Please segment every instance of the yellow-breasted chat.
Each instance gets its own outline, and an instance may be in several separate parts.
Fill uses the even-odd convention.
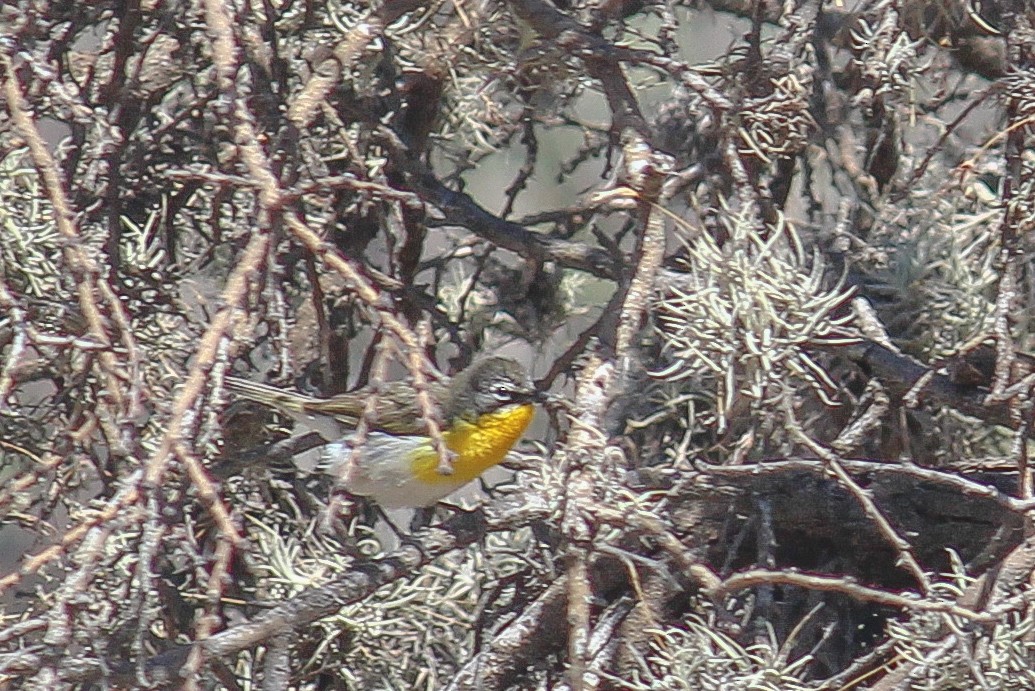
[[[501,462],[531,422],[538,395],[525,369],[512,359],[491,357],[479,360],[447,381],[429,383],[429,393],[440,405],[444,423],[441,436],[452,454],[453,474],[439,473],[439,457],[432,439],[428,435],[413,385],[404,381],[391,382],[375,390],[372,386],[328,398],[316,398],[229,376],[226,387],[240,397],[278,409],[330,440],[322,452],[320,467],[340,480],[348,492],[369,497],[386,508],[431,506]],[[350,462],[357,439],[348,433],[356,428],[373,396],[374,411],[354,462]]]

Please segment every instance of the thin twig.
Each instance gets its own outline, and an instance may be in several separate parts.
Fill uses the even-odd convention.
[[[858,485],[843,468],[838,455],[822,446],[805,433],[796,420],[790,401],[784,402],[784,410],[788,423],[787,428],[792,437],[824,461],[833,475],[857,500],[867,516],[874,522],[880,532],[899,554],[898,562],[916,579],[924,596],[930,592],[931,582],[915,557],[911,544],[900,536],[873,501],[868,492]]]
[[[786,585],[821,591],[840,593],[861,601],[921,612],[931,612],[948,614],[976,622],[991,623],[1001,620],[999,616],[984,612],[977,612],[960,606],[953,602],[903,595],[860,585],[849,578],[838,578],[788,571],[757,569],[736,574],[726,579],[709,593],[714,597],[725,596],[736,592],[761,586]]]

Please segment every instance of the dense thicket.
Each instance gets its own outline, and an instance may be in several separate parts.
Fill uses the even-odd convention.
[[[1031,238],[1035,229],[1035,15],[1028,2],[680,0],[335,0],[58,2],[20,0],[0,6],[0,668],[4,688],[593,689],[1033,689],[1034,484],[1028,458],[1033,409]],[[553,398],[504,470],[458,498],[469,512],[441,509],[400,544],[377,515],[337,493],[294,455],[317,442],[284,420],[228,399],[228,373],[313,393],[334,394],[388,378],[425,383],[494,351],[520,358]]]

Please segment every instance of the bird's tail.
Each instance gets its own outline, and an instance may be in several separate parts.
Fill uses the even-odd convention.
[[[316,399],[292,392],[284,391],[269,385],[234,377],[226,377],[226,383],[227,389],[240,398],[256,402],[290,413],[303,413],[307,404],[313,403]]]

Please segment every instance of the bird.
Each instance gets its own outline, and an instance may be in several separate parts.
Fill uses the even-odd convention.
[[[542,399],[524,367],[510,358],[494,356],[478,360],[446,381],[428,383],[428,392],[439,404],[443,419],[442,438],[451,455],[452,474],[442,474],[437,446],[429,435],[413,384],[402,380],[379,386],[370,386],[328,398],[317,398],[236,377],[226,378],[227,389],[238,397],[279,410],[322,435],[328,442],[323,448],[318,468],[338,478],[349,493],[370,498],[385,509],[430,507],[500,463],[529,426],[535,411],[535,403]],[[372,396],[375,400],[365,435],[354,433]]]

